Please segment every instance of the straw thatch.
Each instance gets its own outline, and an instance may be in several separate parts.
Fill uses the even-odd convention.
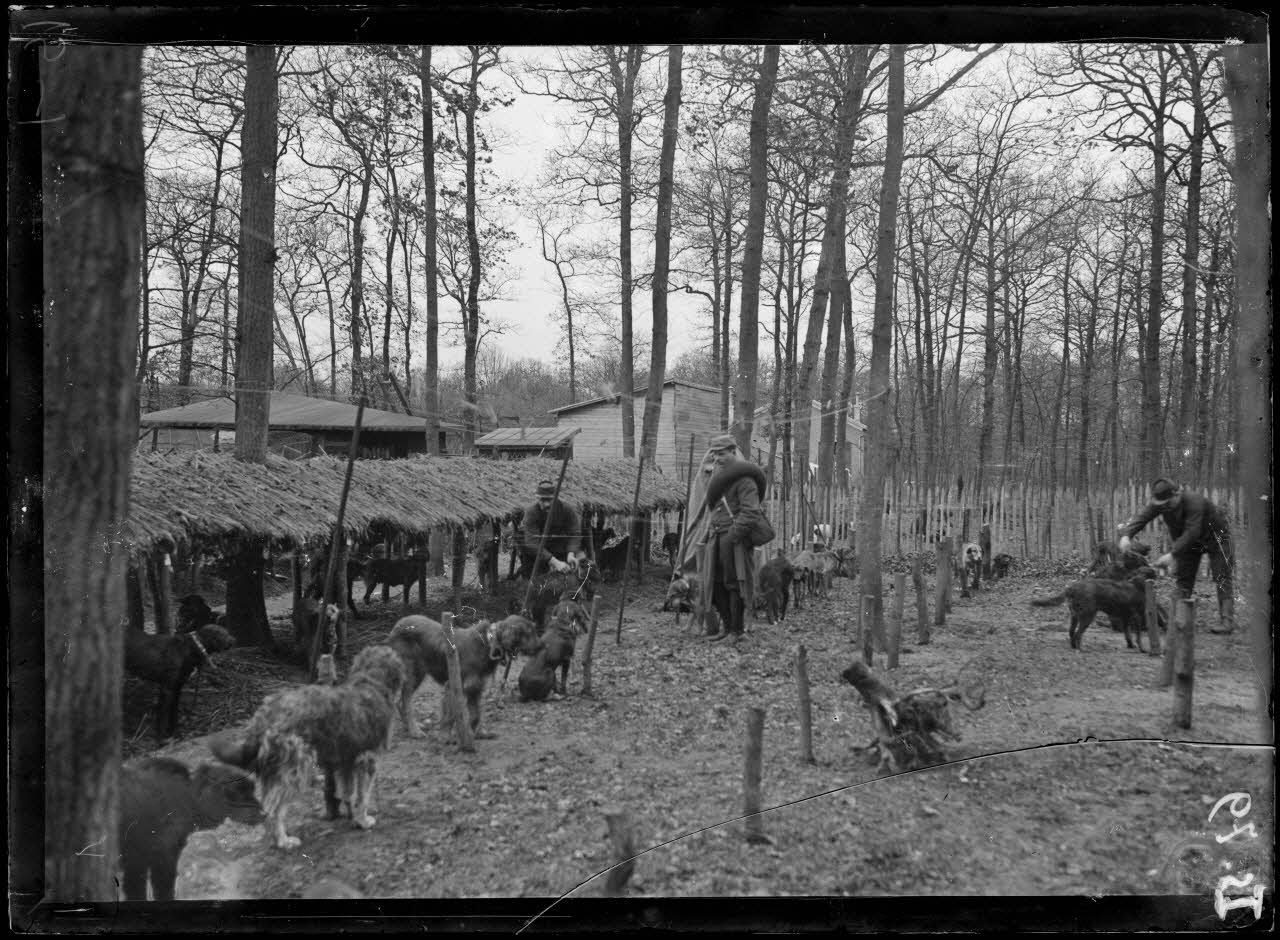
[[[232,541],[246,536],[265,537],[280,545],[299,545],[329,537],[336,519],[347,460],[322,456],[294,462],[270,455],[265,464],[249,464],[222,453],[189,452],[169,454],[143,454],[135,456],[130,499],[130,522],[136,550],[145,551],[159,538],[208,544]],[[538,480],[557,478],[561,462],[544,458],[502,462],[479,458],[418,456],[402,460],[356,460],[343,526],[351,536],[361,537],[372,528],[419,536],[438,526],[467,525],[509,518],[530,504]],[[561,498],[587,512],[629,513],[635,489],[636,461],[616,460],[568,465]],[[638,505],[641,510],[677,510],[683,505],[684,485],[647,468],[643,474]]]

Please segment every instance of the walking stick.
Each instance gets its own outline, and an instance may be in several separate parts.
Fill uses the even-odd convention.
[[[631,565],[625,565],[624,570],[619,607],[618,623],[616,628],[615,641],[618,646],[621,642],[621,634],[623,619],[626,603],[626,593]],[[642,478],[644,455],[641,454],[638,464],[636,483],[631,510],[631,519],[633,523],[638,511],[638,502]],[[628,542],[629,550],[635,548]]]

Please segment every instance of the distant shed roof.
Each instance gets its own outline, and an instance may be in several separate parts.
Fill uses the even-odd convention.
[[[498,428],[483,435],[474,442],[477,447],[499,447],[505,449],[527,448],[536,450],[557,447],[569,441],[579,429],[571,427],[559,427]]]
[[[358,406],[343,402],[273,391],[271,397],[269,423],[270,429],[310,431],[333,430],[348,430],[354,427]],[[145,428],[163,427],[235,429],[235,401],[229,397],[214,397],[188,405],[142,414],[139,424]],[[425,433],[425,423],[422,417],[365,407],[361,423],[363,429],[407,433]]]
[[[600,396],[587,400],[551,409],[550,413],[556,414],[606,402],[614,402],[620,400],[621,394],[616,392],[612,394]],[[707,386],[678,379],[668,379],[663,383],[664,387],[671,386],[681,386],[698,390],[719,393],[719,389],[711,386]],[[633,389],[633,394],[637,395],[647,391],[647,385],[642,385]]]

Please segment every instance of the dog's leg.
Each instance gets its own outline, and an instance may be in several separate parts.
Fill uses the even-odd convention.
[[[480,699],[484,688],[482,688],[474,691],[467,690],[466,696],[468,712],[472,727],[474,739],[495,739],[497,734],[481,730],[481,722]]]
[[[351,794],[349,803],[354,825],[362,829],[370,829],[376,824],[376,818],[368,811],[376,773],[376,757],[371,753],[367,752],[357,757],[351,770]]]
[[[282,799],[275,812],[271,814],[273,829],[274,842],[277,848],[284,850],[290,850],[298,848],[301,844],[300,838],[288,834],[286,830],[285,818],[287,810],[287,803]]]
[[[406,684],[402,692],[399,709],[403,731],[408,738],[419,738],[423,736],[422,731],[413,719],[412,712],[412,701],[415,691]]]
[[[349,790],[349,786],[340,787],[333,768],[325,767],[324,772],[324,798],[326,810],[326,818],[331,820],[339,818],[341,814],[341,803]],[[343,783],[350,783],[344,779]]]

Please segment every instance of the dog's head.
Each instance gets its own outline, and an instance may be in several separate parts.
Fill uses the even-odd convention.
[[[253,778],[243,769],[224,763],[207,762],[197,766],[192,775],[197,797],[195,801],[202,828],[216,826],[226,819],[249,825],[257,825],[263,818],[262,808],[256,796]]]
[[[176,622],[177,632],[187,632],[205,624],[214,623],[216,618],[214,613],[202,596],[198,594],[189,594],[180,599],[177,610]]]
[[[553,609],[548,620],[548,625],[553,627],[559,626],[569,630],[574,634],[586,634],[589,624],[589,614],[583,606],[575,601],[562,599]]]
[[[496,623],[485,625],[484,632],[488,639],[491,658],[508,661],[518,652],[531,656],[535,655],[543,645],[533,622],[518,614],[513,614]]]
[[[977,562],[981,561],[982,555],[981,548],[975,543],[967,543],[963,549],[963,557],[966,562]]]
[[[382,687],[392,696],[399,696],[406,679],[406,672],[404,663],[399,654],[391,647],[380,643],[363,648],[356,656],[346,680],[346,684],[369,683]]]

